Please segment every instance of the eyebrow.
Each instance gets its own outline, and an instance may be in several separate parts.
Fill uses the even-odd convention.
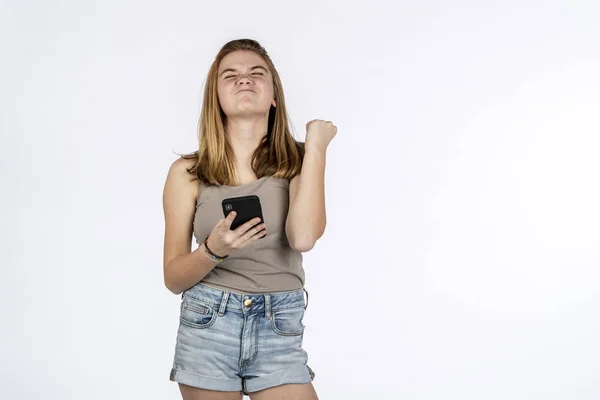
[[[218,75],[220,76],[226,73],[227,72],[237,72],[237,70],[233,68],[228,68],[224,70]],[[268,73],[268,70],[265,68],[261,66],[254,66],[249,70],[252,71],[258,69],[262,69],[266,72]]]

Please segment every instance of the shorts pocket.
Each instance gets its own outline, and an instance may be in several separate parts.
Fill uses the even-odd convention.
[[[273,312],[271,320],[271,326],[276,333],[283,336],[299,336],[303,334],[305,326],[303,324],[303,320],[305,309],[303,307],[279,310]]]
[[[191,298],[188,296],[184,296],[180,308],[180,322],[188,327],[201,329],[211,326],[215,321],[217,316],[212,305],[208,304],[196,299]]]

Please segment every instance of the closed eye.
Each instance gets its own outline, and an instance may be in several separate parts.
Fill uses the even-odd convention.
[[[256,72],[251,74],[252,75],[257,75],[261,76],[265,75],[261,72]],[[224,79],[228,79],[236,76],[232,75],[229,75],[229,76],[224,77]]]

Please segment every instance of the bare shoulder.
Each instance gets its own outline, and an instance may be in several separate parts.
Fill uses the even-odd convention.
[[[170,166],[169,173],[173,172],[184,177],[192,178],[193,176],[187,171],[192,167],[193,167],[196,161],[193,159],[187,159],[182,157],[178,157]]]
[[[188,215],[195,206],[195,202],[197,198],[199,183],[192,174],[188,172],[189,168],[193,166],[195,162],[193,159],[185,159],[180,157],[173,162],[169,169],[163,191],[163,206],[167,214],[175,213]]]
[[[166,185],[165,186],[165,190],[171,188],[175,189],[179,194],[190,193],[196,198],[198,187],[198,180],[191,174],[187,171],[196,164],[194,159],[187,159],[180,157],[173,162],[170,167],[168,172]]]

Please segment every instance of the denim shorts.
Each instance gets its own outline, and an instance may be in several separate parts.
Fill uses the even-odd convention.
[[[307,353],[302,347],[304,328],[302,321],[307,304],[304,289],[277,293],[243,295],[221,290],[199,283],[182,293],[180,309],[180,319],[176,342],[174,360],[169,380],[195,387],[215,391],[241,391],[246,394],[285,384],[303,384],[312,382],[314,374],[307,364]]]

